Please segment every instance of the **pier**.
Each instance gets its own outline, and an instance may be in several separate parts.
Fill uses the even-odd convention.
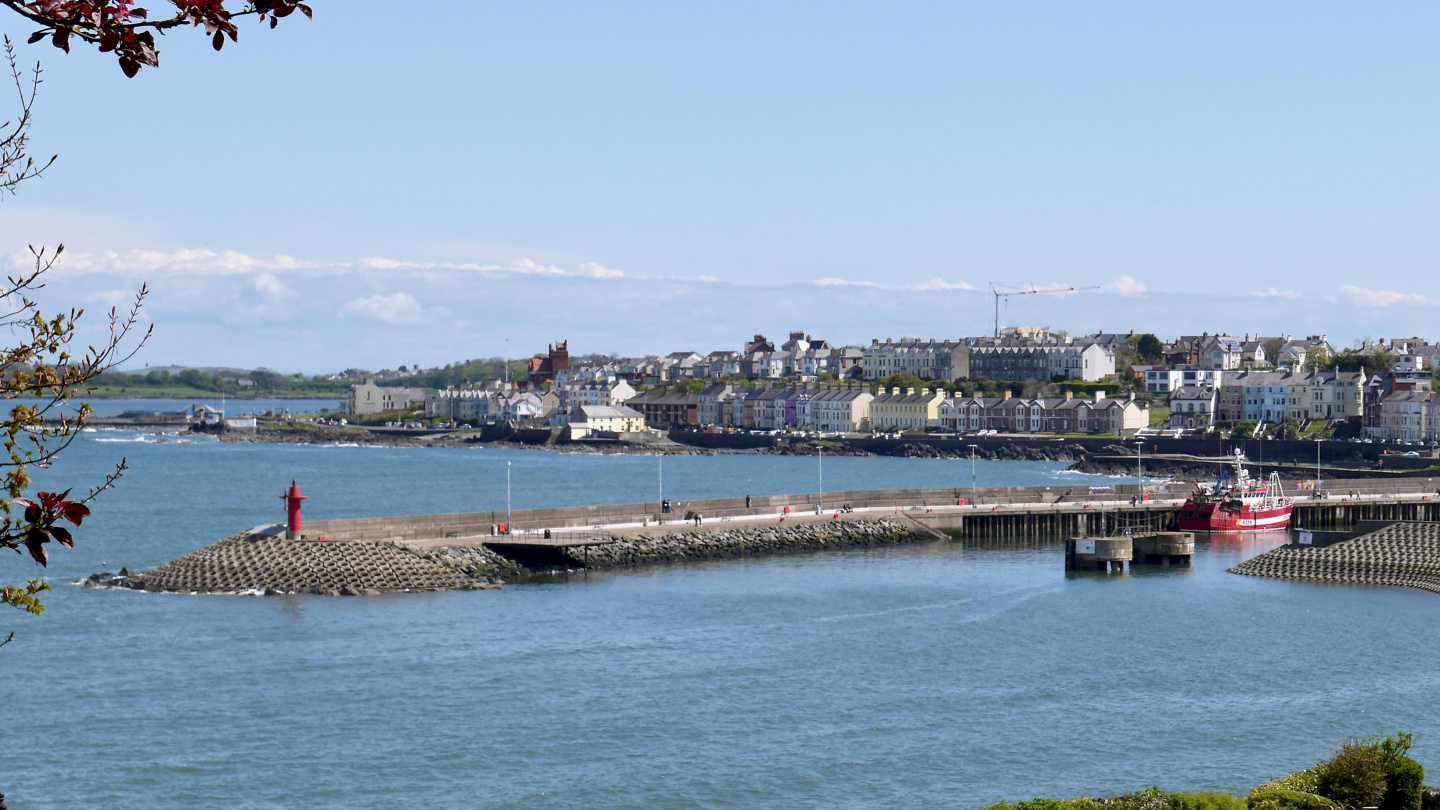
[[[668,502],[607,505],[301,522],[298,486],[285,494],[288,523],[256,526],[145,573],[96,574],[86,582],[94,587],[123,587],[157,591],[363,594],[402,590],[459,590],[492,587],[546,573],[572,573],[586,569],[895,545],[961,537],[987,548],[1049,543],[1057,537],[1071,537],[1066,567],[1123,572],[1129,563],[1186,565],[1195,547],[1192,535],[1168,531],[1193,484],[1119,485],[850,491]],[[1433,522],[1440,518],[1440,500],[1433,480],[1377,481],[1329,481],[1334,490],[1297,502],[1293,524],[1312,533],[1364,521]]]
[[[477,545],[509,545],[559,548],[603,544],[612,538],[669,533],[711,532],[756,525],[805,525],[892,517],[914,525],[917,532],[980,539],[1015,540],[1037,537],[1162,533],[1173,528],[1175,514],[1195,485],[1183,482],[1136,485],[1021,487],[846,491],[674,501],[669,514],[656,502],[539,509],[313,521],[305,525],[302,539],[395,541],[422,547]],[[1440,478],[1325,480],[1325,490],[1289,492],[1297,497],[1292,526],[1316,529],[1342,528],[1363,521],[1440,521]]]

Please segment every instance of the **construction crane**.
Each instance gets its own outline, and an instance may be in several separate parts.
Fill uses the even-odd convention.
[[[995,297],[995,332],[994,337],[998,339],[1000,335],[1000,313],[1001,299],[1019,295],[1064,293],[1099,289],[1098,286],[1083,287],[1055,286],[1041,288],[1033,283],[1024,284],[1003,282],[988,282]]]

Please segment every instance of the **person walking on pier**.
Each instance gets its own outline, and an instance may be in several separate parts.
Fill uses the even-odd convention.
[[[701,526],[703,522],[703,515],[697,511],[694,515],[694,525],[697,527]]]

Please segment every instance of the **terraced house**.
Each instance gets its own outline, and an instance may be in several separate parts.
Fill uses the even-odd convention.
[[[861,365],[866,379],[882,379],[896,373],[911,374],[921,379],[953,381],[968,376],[968,362],[970,347],[963,341],[923,339],[904,337],[897,341],[887,338],[883,343],[876,338],[865,350]]]
[[[799,426],[804,429],[826,432],[854,432],[870,429],[870,406],[875,397],[866,387],[859,385],[825,386],[806,391],[797,405],[797,418]]]
[[[914,388],[901,389],[897,387],[889,389],[888,393],[883,389],[870,401],[870,425],[873,430],[912,429],[922,429],[939,425],[939,406],[946,398],[944,390],[921,389],[918,393]]]
[[[1149,410],[1129,396],[1122,398],[1105,397],[1104,392],[1097,392],[1091,400],[1068,394],[1062,398],[1026,398],[1009,396],[1001,397],[956,397],[945,400],[939,411],[940,426],[949,430],[970,431],[991,429],[1011,433],[1106,433],[1129,434],[1149,424]]]

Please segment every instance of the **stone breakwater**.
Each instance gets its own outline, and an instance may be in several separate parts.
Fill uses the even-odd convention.
[[[397,591],[465,590],[495,588],[541,575],[621,567],[862,547],[888,546],[934,539],[895,521],[884,519],[789,526],[753,527],[611,538],[611,542],[582,549],[566,548],[521,551],[478,545],[421,549],[387,541],[292,541],[238,534],[144,573],[94,574],[82,583],[87,587],[115,587],[158,592],[365,595]]]
[[[387,542],[326,542],[294,541],[243,534],[231,536],[145,573],[95,574],[83,582],[86,587],[119,587],[158,592],[203,593],[306,593],[336,595],[358,595],[394,591],[424,591],[474,589],[498,586],[485,579],[427,559],[406,548]]]
[[[617,567],[699,560],[719,559],[860,547],[900,545],[934,538],[892,520],[882,519],[870,521],[838,521],[789,527],[783,526],[755,527],[717,531],[614,538],[615,542],[590,548],[586,551],[570,550],[566,554],[577,567],[585,565],[591,568]]]
[[[1324,582],[1385,585],[1409,587],[1440,593],[1440,523],[1396,523],[1374,532],[1323,547],[1289,545],[1269,551],[1229,569],[1230,573],[1275,578]]]

